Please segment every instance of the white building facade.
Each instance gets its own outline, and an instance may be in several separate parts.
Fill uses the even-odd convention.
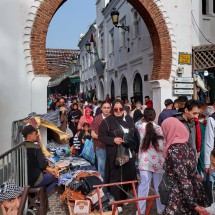
[[[153,80],[152,75],[153,65],[154,61],[153,56],[153,45],[151,40],[151,36],[143,19],[134,7],[125,0],[115,1],[97,0],[96,4],[97,8],[97,17],[93,32],[94,37],[96,41],[99,57],[105,61],[106,65],[102,74],[98,75],[93,65],[94,58],[85,51],[85,43],[90,40],[90,34],[93,30],[90,28],[79,44],[81,51],[81,59],[84,54],[85,60],[89,62],[91,71],[95,71],[90,76],[86,75],[89,70],[83,60],[80,61],[82,66],[81,72],[85,74],[81,80],[81,92],[91,89],[95,89],[98,99],[104,99],[106,94],[110,94],[112,98],[118,96],[130,99],[133,95],[137,100],[141,100],[147,95],[153,98],[158,113],[163,107],[163,101],[167,98],[177,98],[178,94],[174,94],[174,77],[183,77],[187,78],[193,76],[192,57],[192,50],[193,46],[209,45],[215,43],[215,32],[212,27],[215,22],[215,1],[211,0],[201,1],[165,1],[157,1],[158,5],[163,8],[162,13],[167,24],[171,40],[172,52],[171,72],[168,81],[165,77],[159,80]],[[111,12],[114,7],[120,12],[119,25],[129,26],[129,31],[124,31],[123,29],[114,27],[111,18]],[[190,58],[190,63],[183,63],[179,62],[179,54],[187,54]],[[178,89],[184,91],[193,91],[193,89]],[[194,95],[184,93],[190,98]]]
[[[114,96],[125,95],[129,98],[140,91],[140,85],[139,80],[142,79],[142,96],[149,95],[153,100],[155,109],[158,113],[163,107],[163,101],[167,98],[174,98],[173,89],[173,79],[178,76],[178,68],[183,67],[182,77],[192,77],[192,64],[181,65],[178,61],[179,52],[192,54],[192,46],[215,44],[215,25],[214,0],[197,0],[193,1],[183,0],[126,0],[111,1],[97,0],[97,19],[93,30],[94,38],[96,42],[100,59],[104,58],[106,64],[103,72],[98,74],[93,65],[95,55],[90,55],[92,62],[87,60],[89,53],[85,58],[86,66],[82,67],[83,77],[81,91],[91,88],[96,90],[98,99],[103,99],[107,93]],[[0,154],[4,152],[11,147],[11,126],[12,122],[27,116],[30,112],[45,113],[47,109],[47,88],[50,77],[46,60],[45,49],[47,30],[53,16],[66,0],[0,0],[0,45],[1,49],[0,58],[1,72],[0,83],[0,104],[1,110],[0,114],[1,122],[0,130],[1,142]],[[130,27],[129,32],[113,27],[110,14],[114,6],[120,13],[120,25],[124,23]],[[138,81],[134,88],[134,80]],[[84,46],[85,42],[79,45]],[[89,36],[86,40],[90,38],[90,31]],[[125,79],[127,83],[126,89]]]

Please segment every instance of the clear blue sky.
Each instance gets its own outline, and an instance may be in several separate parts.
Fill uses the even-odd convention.
[[[85,34],[96,17],[96,8],[95,4],[96,0],[67,0],[58,10],[53,17],[50,23],[48,30],[46,41],[46,48],[77,49],[78,47],[77,45],[79,41],[79,37],[81,33]]]

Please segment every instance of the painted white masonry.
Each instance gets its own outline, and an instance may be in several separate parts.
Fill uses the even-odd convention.
[[[0,131],[1,141],[0,154],[10,148],[11,144],[11,125],[13,121],[21,119],[33,111],[39,113],[46,113],[46,102],[47,86],[49,77],[35,77],[30,52],[30,36],[35,16],[40,5],[45,0],[0,0],[0,48],[1,46],[0,59],[1,70],[0,77],[0,105],[1,109],[0,116],[1,120]],[[201,1],[195,0],[191,1],[187,0],[153,0],[159,7],[162,12],[169,30],[169,34],[171,38],[172,49],[173,55],[171,73],[170,79],[166,81],[162,80],[143,83],[143,96],[148,95],[152,97],[157,111],[162,110],[164,99],[172,96],[172,79],[177,75],[176,71],[178,67],[178,52],[186,52],[191,53],[193,46],[209,44],[200,33],[198,27],[203,32],[205,37],[213,43],[215,43],[215,14],[208,10],[208,15],[202,15]],[[97,0],[96,3],[101,4],[101,8],[97,8],[97,30],[103,26],[103,30],[97,34],[98,46],[100,46],[100,33],[104,32],[105,37],[104,46],[108,48],[104,50],[104,55],[107,65],[103,78],[99,79],[95,74],[94,69],[90,68],[91,77],[88,77],[87,66],[83,72],[85,79],[81,91],[86,87],[94,86],[103,83],[104,91],[101,95],[100,100],[106,93],[110,93],[110,86],[111,80],[114,80],[115,86],[115,96],[120,95],[120,89],[122,77],[126,76],[129,87],[128,97],[133,96],[133,81],[134,75],[138,70],[143,80],[144,74],[151,74],[153,62],[152,55],[153,52],[149,36],[142,20],[141,21],[141,34],[140,38],[133,38],[130,31],[129,35],[131,52],[129,56],[127,56],[127,47],[119,47],[119,41],[115,37],[114,52],[110,52],[109,47],[109,37],[111,29],[120,36],[120,29],[114,28],[110,19],[110,11],[105,13],[105,18],[100,9],[106,6],[109,0]],[[131,15],[134,11],[129,3],[122,0],[110,2],[120,11],[121,20],[125,15],[130,14],[126,22],[129,26],[133,25]],[[188,65],[184,67],[184,77],[191,77],[192,68]],[[135,50],[141,46],[140,52],[132,52],[132,48]],[[115,78],[115,71],[119,75]],[[127,40],[127,31],[125,35]],[[194,23],[194,19],[197,24]]]
[[[21,119],[27,116],[30,112],[45,113],[47,108],[46,107],[47,86],[49,78],[47,77],[35,77],[31,64],[29,42],[30,44],[30,36],[31,26],[27,20],[29,20],[28,16],[34,3],[34,0],[0,0],[0,48],[1,46],[0,59],[1,70],[0,79],[0,105],[1,109],[0,116],[1,119],[0,130],[1,141],[0,154],[11,148],[11,126],[13,121]]]

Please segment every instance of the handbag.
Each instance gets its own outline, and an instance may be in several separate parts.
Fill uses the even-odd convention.
[[[80,155],[82,157],[86,160],[88,161],[92,164],[96,163],[95,162],[95,157],[94,146],[92,141],[88,139],[87,138],[84,144],[84,146]]]
[[[120,166],[121,166],[128,162],[129,160],[129,149],[125,147],[121,144],[119,145],[118,145],[116,158],[115,159],[115,165]]]
[[[124,133],[123,140],[125,141],[121,144],[124,144],[122,145],[128,148],[130,148],[134,150],[136,147],[136,142],[133,136],[129,133]]]
[[[166,205],[167,205],[169,197],[170,194],[173,186],[173,182],[171,182],[168,178],[166,173],[164,173],[161,181],[158,187],[158,191],[160,195],[160,198],[161,204]]]

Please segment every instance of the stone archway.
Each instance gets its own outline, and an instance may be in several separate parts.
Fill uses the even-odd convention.
[[[147,27],[151,37],[154,53],[154,62],[152,74],[151,79],[154,80],[165,79],[169,79],[171,71],[172,61],[172,42],[167,24],[166,25],[168,17],[164,17],[162,10],[162,5],[160,0],[155,1],[147,0],[127,0],[137,11],[143,19]],[[28,21],[33,23],[31,28],[30,43],[30,52],[27,52],[26,59],[30,59],[28,58],[31,57],[31,66],[28,61],[28,66],[33,69],[36,75],[49,75],[48,65],[47,65],[45,53],[46,47],[46,39],[48,27],[51,20],[55,13],[58,9],[66,0],[36,0],[36,3],[33,9],[34,13],[29,15],[29,19]],[[27,43],[30,41],[28,39]]]

